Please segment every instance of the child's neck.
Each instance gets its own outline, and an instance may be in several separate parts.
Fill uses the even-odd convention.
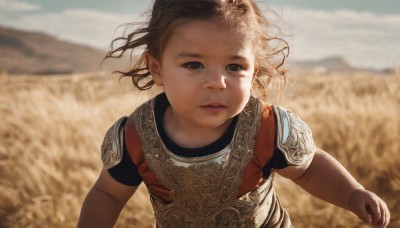
[[[168,107],[164,114],[163,121],[163,127],[165,132],[170,139],[176,144],[181,147],[186,148],[200,148],[208,145],[214,142],[220,138],[224,134],[231,123],[232,122],[232,118],[228,120],[223,124],[216,128],[202,128],[202,127],[185,124],[185,123],[176,119],[173,115],[171,107]]]

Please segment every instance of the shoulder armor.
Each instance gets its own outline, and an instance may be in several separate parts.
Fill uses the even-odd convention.
[[[101,146],[101,158],[105,169],[109,169],[120,163],[122,159],[123,155],[123,133],[124,125],[126,121],[127,117],[122,117],[108,130],[104,138],[103,142]]]
[[[298,116],[291,112],[281,107],[275,107],[274,105],[273,109],[276,117],[277,123],[277,132],[276,143],[277,147],[281,150],[285,157],[289,165],[301,165],[314,156],[316,148],[313,140],[312,133],[310,129],[305,122],[301,120]]]

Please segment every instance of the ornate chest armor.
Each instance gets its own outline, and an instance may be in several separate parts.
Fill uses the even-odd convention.
[[[216,153],[206,156],[190,158],[177,156],[167,149],[158,135],[157,129],[154,118],[154,98],[137,109],[133,116],[137,132],[142,142],[145,160],[161,183],[169,189],[172,202],[166,203],[150,192],[157,227],[272,227],[291,227],[287,214],[282,208],[272,188],[273,175],[260,186],[247,194],[238,198],[239,187],[242,183],[243,174],[253,155],[253,150],[257,133],[262,115],[263,105],[261,101],[251,97],[247,105],[240,115],[236,127],[235,133],[231,142],[227,147]]]

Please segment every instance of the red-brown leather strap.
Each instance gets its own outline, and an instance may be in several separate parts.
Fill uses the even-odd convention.
[[[125,125],[125,136],[124,138],[127,149],[134,164],[138,167],[138,171],[143,181],[146,185],[149,191],[160,198],[167,202],[171,202],[170,194],[170,190],[161,184],[153,172],[145,161],[144,154],[142,148],[142,144],[139,136],[136,130],[134,122],[132,116],[130,116],[127,121]]]
[[[276,127],[274,114],[272,110],[272,106],[268,105],[269,106],[264,106],[263,114],[259,130],[257,134],[253,157],[247,167],[244,173],[243,182],[239,190],[239,197],[254,189],[260,185],[263,181],[262,175],[263,171],[263,168],[271,158],[273,154],[275,146],[275,133]]]

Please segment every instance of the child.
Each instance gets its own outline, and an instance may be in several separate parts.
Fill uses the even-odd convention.
[[[83,204],[78,227],[113,227],[121,210],[143,180],[150,194],[155,216],[155,222],[158,227],[292,227],[288,214],[281,205],[272,185],[275,172],[291,180],[315,196],[352,212],[365,222],[382,227],[389,223],[390,217],[386,204],[372,192],[366,190],[332,157],[314,145],[310,130],[304,122],[293,113],[282,108],[264,104],[250,94],[252,89],[260,89],[273,77],[284,77],[285,73],[280,66],[274,67],[271,59],[286,48],[276,51],[267,45],[272,38],[265,30],[270,26],[261,11],[253,0],[155,0],[150,21],[147,27],[135,31],[125,38],[125,44],[109,53],[107,57],[116,57],[128,50],[145,49],[134,67],[122,75],[131,76],[135,86],[143,90],[151,88],[155,84],[163,87],[164,92],[137,108],[130,116],[119,119],[106,134],[102,147],[102,158],[104,166],[97,181],[88,194]]]

